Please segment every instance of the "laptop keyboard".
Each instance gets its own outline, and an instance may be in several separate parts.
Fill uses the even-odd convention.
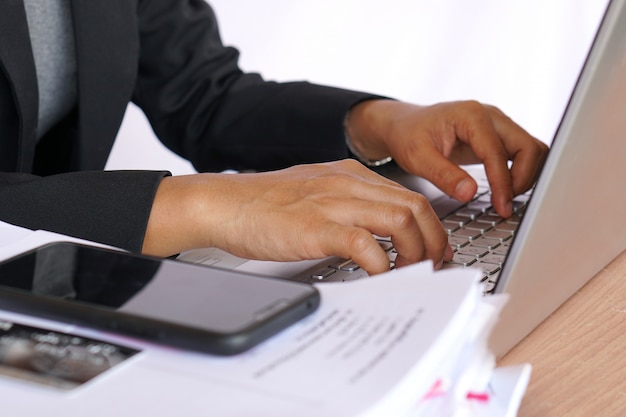
[[[505,258],[518,226],[523,215],[529,198],[529,193],[518,196],[513,200],[513,215],[507,219],[503,218],[496,213],[491,205],[491,195],[488,189],[482,187],[473,200],[441,218],[441,222],[448,234],[449,243],[454,252],[453,260],[444,264],[443,268],[479,268],[482,272],[480,281],[484,283],[484,292],[489,293],[493,292]],[[358,265],[351,260],[337,259],[322,267],[318,266],[299,275],[298,280],[308,282],[338,282],[358,279],[368,275]],[[395,264],[396,252],[390,240],[385,238],[377,238],[378,242],[388,255],[392,269]]]
[[[487,294],[493,292],[503,264],[526,207],[530,194],[524,194],[516,197],[513,202],[513,215],[506,219],[498,215],[491,206],[491,195],[488,191],[479,195],[471,202],[442,219],[442,223],[448,234],[448,241],[454,252],[453,260],[444,264],[443,268],[464,267],[478,268],[482,271],[481,280],[484,284],[484,290]]]

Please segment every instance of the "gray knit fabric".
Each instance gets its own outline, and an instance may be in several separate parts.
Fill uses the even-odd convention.
[[[69,0],[23,0],[27,17],[36,70],[39,94],[38,137],[42,136],[55,124],[68,114],[77,101],[77,76],[75,50],[72,21]]]

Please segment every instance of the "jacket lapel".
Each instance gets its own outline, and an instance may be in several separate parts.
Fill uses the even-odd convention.
[[[139,44],[135,1],[123,0],[72,0],[72,9],[75,32],[78,73],[79,123],[79,169],[103,169],[134,88],[137,69]]]
[[[12,140],[3,140],[3,147],[0,151],[5,152],[17,153],[18,163],[16,169],[25,172],[30,172],[36,141],[36,131],[38,112],[38,100],[37,81],[33,57],[31,51],[30,41],[23,4],[21,0],[2,0],[0,4],[0,52],[0,63],[11,88],[17,104],[19,123],[17,127],[17,137]],[[4,95],[9,98],[12,95]]]

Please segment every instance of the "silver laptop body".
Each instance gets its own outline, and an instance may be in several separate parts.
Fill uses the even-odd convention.
[[[626,248],[626,1],[615,0],[610,2],[591,49],[553,141],[547,160],[529,202],[494,291],[510,294],[510,299],[493,334],[492,347],[497,354],[504,354],[522,339]]]

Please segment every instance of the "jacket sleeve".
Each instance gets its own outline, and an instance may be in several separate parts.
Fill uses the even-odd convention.
[[[238,51],[222,45],[213,12],[204,0],[138,0],[138,15],[140,48],[137,79],[133,99],[145,112],[159,138],[171,149],[192,162],[199,171],[218,171],[229,168],[236,169],[270,170],[301,163],[326,161],[349,157],[343,134],[343,119],[349,108],[360,101],[375,97],[368,94],[315,85],[305,82],[283,83],[266,82],[258,74],[244,74],[238,67]],[[75,172],[43,177],[26,174],[0,173],[0,220],[32,229],[43,229],[104,243],[138,252],[142,247],[145,230],[156,190],[166,172],[124,171],[120,172]]]
[[[169,172],[135,171],[86,171],[41,177],[29,174],[7,173],[0,173],[0,220],[34,230],[43,229],[111,245],[138,253],[142,248],[145,231],[156,190],[161,180]]]
[[[271,170],[300,163],[319,162],[349,157],[343,134],[343,119],[351,106],[374,95],[301,82],[281,83],[264,81],[258,74],[245,74],[238,68],[238,51],[223,45],[219,35],[217,21],[211,8],[202,0],[140,1],[138,12],[140,35],[140,57],[137,83],[133,100],[143,109],[158,137],[172,150],[192,162],[198,171],[218,171],[226,169]]]

